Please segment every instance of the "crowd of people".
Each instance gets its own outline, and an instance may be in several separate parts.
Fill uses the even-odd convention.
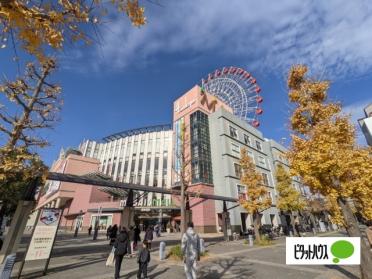
[[[115,248],[112,250],[114,262],[115,272],[114,278],[116,279],[120,278],[121,265],[125,257],[134,257],[137,250],[137,261],[138,267],[137,278],[143,278],[147,279],[147,271],[148,265],[151,259],[151,245],[154,238],[154,234],[158,237],[160,237],[160,226],[148,226],[144,234],[144,239],[142,242],[142,248],[138,247],[138,243],[141,243],[140,228],[137,226],[131,226],[128,231],[125,227],[118,227],[116,224],[108,227],[106,233],[107,240],[109,240],[109,245]],[[193,229],[193,223],[189,223],[187,231],[183,234],[181,242],[181,247],[184,257],[184,266],[186,277],[188,279],[196,279],[196,265],[200,258],[200,240],[198,234],[195,233]]]

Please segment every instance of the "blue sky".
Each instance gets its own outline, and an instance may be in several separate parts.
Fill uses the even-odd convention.
[[[208,73],[220,67],[233,65],[244,68],[254,75],[262,89],[264,115],[260,118],[261,124],[260,129],[266,137],[280,141],[283,137],[289,138],[287,128],[289,109],[285,79],[290,65],[296,63],[307,63],[315,77],[332,80],[330,97],[343,103],[345,112],[352,113],[354,121],[362,115],[362,108],[372,101],[372,31],[372,1],[343,1],[339,0],[323,1],[254,1],[196,0],[192,1],[170,0],[158,0],[159,5],[148,1],[144,2],[148,24],[140,29],[132,27],[125,16],[113,16],[109,22],[100,27],[101,45],[68,48],[64,53],[56,53],[59,59],[59,70],[53,78],[62,85],[64,105],[54,129],[40,133],[51,142],[51,146],[40,151],[42,157],[48,165],[57,157],[61,147],[76,146],[84,139],[98,139],[121,130],[171,122],[173,101],[196,84]],[[11,49],[0,50],[0,71],[10,78],[15,77],[15,64],[9,60]],[[359,135],[359,143],[364,144],[364,139]]]

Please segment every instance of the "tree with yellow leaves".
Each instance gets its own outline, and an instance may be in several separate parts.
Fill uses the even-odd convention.
[[[144,8],[140,6],[138,0],[113,0],[108,2],[99,0],[64,0],[54,1],[50,0],[46,1],[42,0],[33,1],[23,0],[0,0],[0,26],[2,34],[0,32],[1,47],[5,47],[6,43],[9,39],[18,40],[23,48],[29,53],[36,56],[40,61],[45,58],[45,51],[47,48],[62,49],[66,41],[73,42],[81,40],[91,44],[92,38],[88,31],[87,25],[91,23],[95,33],[97,24],[102,22],[104,17],[108,15],[108,9],[110,4],[116,6],[119,12],[124,12],[135,26],[139,27],[146,23],[146,19],[144,15]]]
[[[320,193],[329,203],[333,222],[343,225],[350,236],[360,236],[359,226],[350,206],[351,201],[357,202],[361,210],[361,214],[368,219],[372,219],[372,164],[371,149],[357,147],[355,143],[355,133],[354,128],[351,124],[348,116],[342,115],[340,104],[327,101],[327,91],[329,87],[329,81],[318,81],[306,77],[307,67],[302,65],[298,65],[291,68],[288,78],[289,96],[289,101],[295,105],[290,122],[293,132],[291,149],[288,155],[290,161],[293,174],[301,176],[305,184],[315,193]],[[362,258],[361,267],[363,278],[372,278],[372,263],[371,254],[364,241],[361,241],[362,249]]]
[[[44,147],[49,143],[38,136],[40,130],[52,127],[61,104],[60,95],[60,87],[50,82],[47,77],[55,70],[55,63],[53,59],[48,59],[37,68],[32,62],[28,64],[24,77],[20,77],[14,81],[10,81],[6,80],[0,87],[0,94],[4,97],[3,100],[8,100],[7,106],[13,105],[11,109],[4,105],[0,109],[0,132],[5,140],[5,145],[0,148],[0,198],[3,204],[0,216],[10,209],[14,207],[20,199],[26,188],[35,177],[41,177],[47,169],[41,161],[38,155],[32,152],[35,147]]]
[[[6,215],[13,214],[16,206],[19,200],[33,200],[34,189],[27,190],[28,187],[35,178],[42,178],[47,170],[47,168],[37,155],[31,153],[24,147],[20,147],[10,148],[0,148],[0,194],[2,205],[0,211],[0,221]]]
[[[247,188],[247,195],[246,199],[241,199],[240,202],[241,206],[246,209],[248,213],[252,215],[253,219],[253,222],[256,238],[260,242],[260,235],[259,231],[260,221],[260,213],[271,206],[272,202],[270,197],[266,188],[263,184],[263,179],[261,174],[257,171],[254,163],[248,154],[246,149],[244,147],[241,151],[241,160],[240,158],[241,172],[242,172],[240,180],[243,185]]]
[[[306,205],[305,200],[301,196],[300,192],[295,189],[292,185],[292,179],[288,171],[286,171],[284,167],[280,164],[276,168],[276,174],[278,197],[276,207],[281,210],[289,212],[291,220],[291,224],[293,229],[295,228],[295,222],[293,212],[303,210]]]

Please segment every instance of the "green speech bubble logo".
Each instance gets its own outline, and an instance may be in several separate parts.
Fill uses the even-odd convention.
[[[344,259],[350,257],[354,252],[354,248],[353,244],[348,241],[344,240],[339,240],[341,241],[337,241],[331,245],[331,252],[334,257],[335,255],[335,258],[333,260],[334,263],[339,263],[340,259]]]

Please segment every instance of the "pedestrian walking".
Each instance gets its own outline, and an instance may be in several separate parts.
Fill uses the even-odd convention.
[[[160,225],[158,224],[156,224],[154,228],[154,229],[156,236],[156,237],[160,237]]]
[[[310,221],[310,227],[312,231],[314,236],[316,235],[316,230],[314,225],[312,221]]]
[[[146,240],[144,240],[142,249],[139,251],[138,255],[137,262],[139,266],[137,277],[139,279],[141,279],[141,276],[143,273],[144,279],[148,279],[147,274],[147,268],[150,261],[150,252],[148,248],[148,244]]]
[[[119,279],[120,278],[120,274],[121,266],[123,258],[128,252],[128,234],[125,228],[123,227],[120,232],[116,239],[114,244],[115,252],[114,251],[115,259],[115,274],[114,279]]]
[[[193,223],[189,223],[188,226],[187,231],[183,234],[181,243],[181,247],[184,258],[184,266],[186,277],[188,279],[196,279],[197,277],[196,272],[197,274],[197,263],[200,259],[200,240],[199,235],[194,232],[194,227]]]
[[[301,237],[300,230],[300,226],[298,222],[296,222],[294,226],[295,226],[296,234],[297,232],[298,237]]]
[[[111,228],[110,233],[110,245],[112,245],[115,241],[117,236],[118,228],[116,224]]]
[[[129,232],[128,232],[130,244],[130,254],[134,254],[134,247],[135,237],[134,228],[135,227],[131,226]]]
[[[109,240],[110,239],[111,229],[112,231],[112,227],[110,224],[106,231],[106,239]]]
[[[148,248],[149,249],[151,250],[151,246],[153,238],[153,230],[152,226],[149,226],[146,231],[145,234],[144,240],[148,241],[147,242]]]
[[[92,228],[92,227],[91,225],[88,229],[88,235],[91,236]]]
[[[141,239],[140,235],[141,231],[139,227],[138,226],[137,224],[134,229],[134,249],[136,249],[137,245],[137,243],[141,241]]]

